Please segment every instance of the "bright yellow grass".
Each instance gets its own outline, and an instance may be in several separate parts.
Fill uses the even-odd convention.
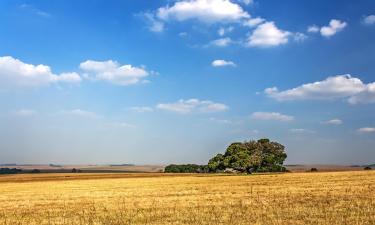
[[[128,178],[122,178],[44,181],[8,182],[0,182],[0,224],[15,225],[70,224],[68,225],[83,224],[203,224],[311,224],[375,224],[375,172],[369,171],[312,173],[295,173],[272,175],[231,176],[172,176]]]

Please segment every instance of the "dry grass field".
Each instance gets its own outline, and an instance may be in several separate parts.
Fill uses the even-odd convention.
[[[244,176],[206,175],[171,175],[165,176],[161,174],[152,175],[132,174],[69,174],[9,175],[0,177],[0,225],[23,225],[64,224],[68,225],[99,224],[107,225],[142,224],[268,224],[375,224],[375,171],[351,171],[344,172],[294,173]]]

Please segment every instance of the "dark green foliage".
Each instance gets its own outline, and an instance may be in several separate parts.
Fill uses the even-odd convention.
[[[363,168],[365,169],[363,170],[371,170],[373,169],[369,166],[367,166]]]
[[[81,173],[81,170],[79,169],[73,168],[71,172],[74,173]]]
[[[21,169],[13,168],[0,168],[0,174],[14,174],[22,172],[22,171]]]
[[[208,172],[208,167],[205,165],[187,164],[180,165],[172,164],[165,167],[164,172],[169,173],[201,173]]]
[[[30,172],[33,173],[39,173],[42,172],[38,169],[34,169]]]
[[[237,142],[233,143],[228,147],[224,155],[219,153],[208,162],[208,167],[210,172],[221,172],[228,168],[233,169],[240,172],[245,172],[249,173],[254,172],[283,172],[286,170],[283,166],[283,163],[287,156],[285,152],[285,147],[277,142],[272,142],[268,139],[261,139],[257,141]]]

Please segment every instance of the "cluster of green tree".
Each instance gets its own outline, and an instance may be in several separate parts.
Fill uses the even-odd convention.
[[[261,139],[257,141],[250,141],[233,143],[229,146],[224,154],[218,154],[209,161],[208,166],[210,172],[223,172],[227,170],[233,170],[237,172],[245,173],[260,172],[282,172],[287,170],[283,167],[283,163],[287,156],[285,152],[285,147],[277,142],[272,142],[268,139]]]
[[[79,169],[73,168],[71,172],[74,173],[81,173],[81,170]]]
[[[172,164],[165,167],[164,172],[169,173],[204,173],[208,172],[208,166],[206,165],[187,164],[180,165]]]
[[[216,156],[209,160],[208,165],[197,165],[193,164],[177,165],[173,164],[166,167],[164,171],[168,173],[196,173],[219,172],[237,172],[241,173],[264,172],[283,172],[287,169],[282,165],[287,156],[285,152],[285,147],[277,142],[272,142],[268,139],[261,139],[257,141],[251,140],[253,141],[240,142],[232,143],[226,150],[225,154],[217,154]]]
[[[21,169],[13,168],[0,168],[0,174],[14,174],[22,172],[22,171]]]

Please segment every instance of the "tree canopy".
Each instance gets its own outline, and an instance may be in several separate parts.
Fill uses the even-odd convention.
[[[180,165],[172,164],[165,167],[164,172],[169,173],[199,173],[208,172],[208,170],[207,165],[186,164]]]
[[[261,139],[257,141],[252,140],[250,141],[232,143],[226,150],[225,154],[218,154],[209,160],[208,167],[211,172],[223,171],[226,169],[231,169],[235,170],[239,172],[245,172],[249,173],[254,172],[272,172],[285,171],[285,167],[283,167],[283,163],[287,156],[285,152],[285,147],[277,142],[272,142],[268,139]]]

